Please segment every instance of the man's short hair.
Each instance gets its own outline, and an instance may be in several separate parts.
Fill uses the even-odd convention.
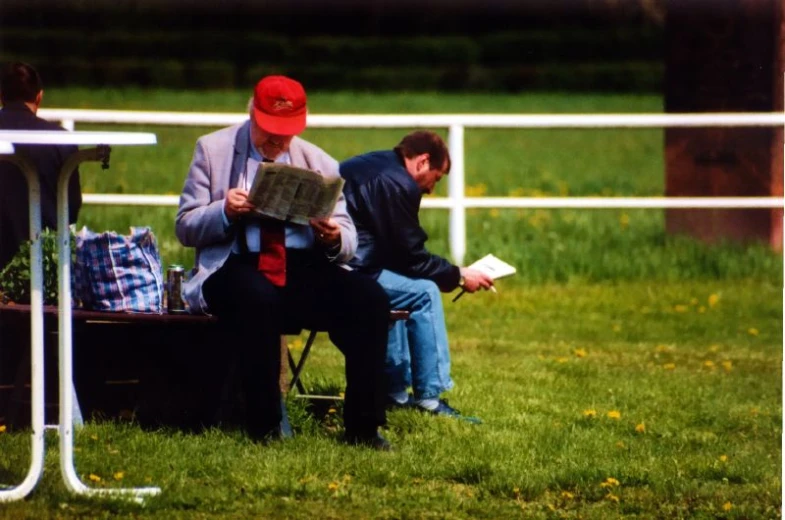
[[[394,149],[400,158],[412,158],[427,153],[429,157],[431,168],[440,168],[445,165],[445,172],[449,173],[451,166],[451,161],[448,148],[442,138],[437,134],[431,131],[419,130],[406,135]]]
[[[35,102],[36,98],[43,87],[40,76],[36,70],[29,64],[22,62],[14,62],[6,65],[0,73],[0,101],[3,105],[9,102]]]

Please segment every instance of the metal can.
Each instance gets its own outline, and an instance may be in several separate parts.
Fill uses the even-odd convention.
[[[186,311],[184,302],[182,298],[182,286],[184,275],[184,268],[179,265],[170,265],[167,270],[167,281],[166,285],[167,291],[167,309],[168,313],[173,314],[185,313]]]

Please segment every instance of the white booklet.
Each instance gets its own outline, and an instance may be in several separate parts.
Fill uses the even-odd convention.
[[[494,279],[505,277],[516,273],[516,269],[513,265],[508,264],[492,254],[489,254],[475,262],[468,267],[482,271]]]
[[[315,218],[326,218],[330,216],[342,191],[344,181],[341,177],[327,178],[316,172],[284,164],[274,163],[260,163],[249,194],[249,201],[255,205],[255,211],[261,215],[298,224],[308,224],[309,220]]]
[[[488,254],[467,267],[484,272],[494,280],[500,278],[512,275],[517,271],[515,267],[501,260],[493,254]],[[451,300],[454,302],[458,300],[466,291],[463,289]],[[491,291],[496,292],[495,286],[491,286]]]

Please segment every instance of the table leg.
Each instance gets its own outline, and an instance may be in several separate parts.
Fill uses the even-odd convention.
[[[159,487],[135,488],[95,489],[87,487],[79,478],[74,467],[73,452],[73,384],[72,319],[71,284],[71,258],[68,201],[68,180],[82,161],[108,161],[110,147],[100,146],[96,148],[80,150],[69,157],[62,168],[58,180],[57,196],[58,224],[58,278],[59,298],[58,305],[59,347],[59,427],[61,472],[66,485],[72,492],[88,495],[113,496],[127,497],[141,501],[142,497],[157,494],[161,491]]]
[[[0,155],[0,159],[12,162],[22,171],[28,183],[30,236],[31,245],[30,254],[30,266],[31,306],[30,310],[31,326],[31,418],[32,429],[31,450],[31,463],[26,477],[18,487],[0,490],[0,502],[18,500],[28,495],[36,485],[43,471],[44,450],[44,369],[43,276],[41,234],[40,188],[35,166],[27,159],[20,155]]]

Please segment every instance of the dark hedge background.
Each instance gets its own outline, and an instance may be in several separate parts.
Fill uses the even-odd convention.
[[[515,2],[454,0],[338,1],[293,0],[288,2],[230,0],[221,2],[158,0],[93,1],[83,0],[3,0],[0,7],[0,60],[25,59],[40,68],[49,85],[172,87],[176,88],[244,88],[266,73],[292,74],[312,88],[333,89],[489,91],[556,90],[658,92],[662,86],[664,33],[659,17],[639,7],[637,0],[565,0],[550,3],[536,0]]]

